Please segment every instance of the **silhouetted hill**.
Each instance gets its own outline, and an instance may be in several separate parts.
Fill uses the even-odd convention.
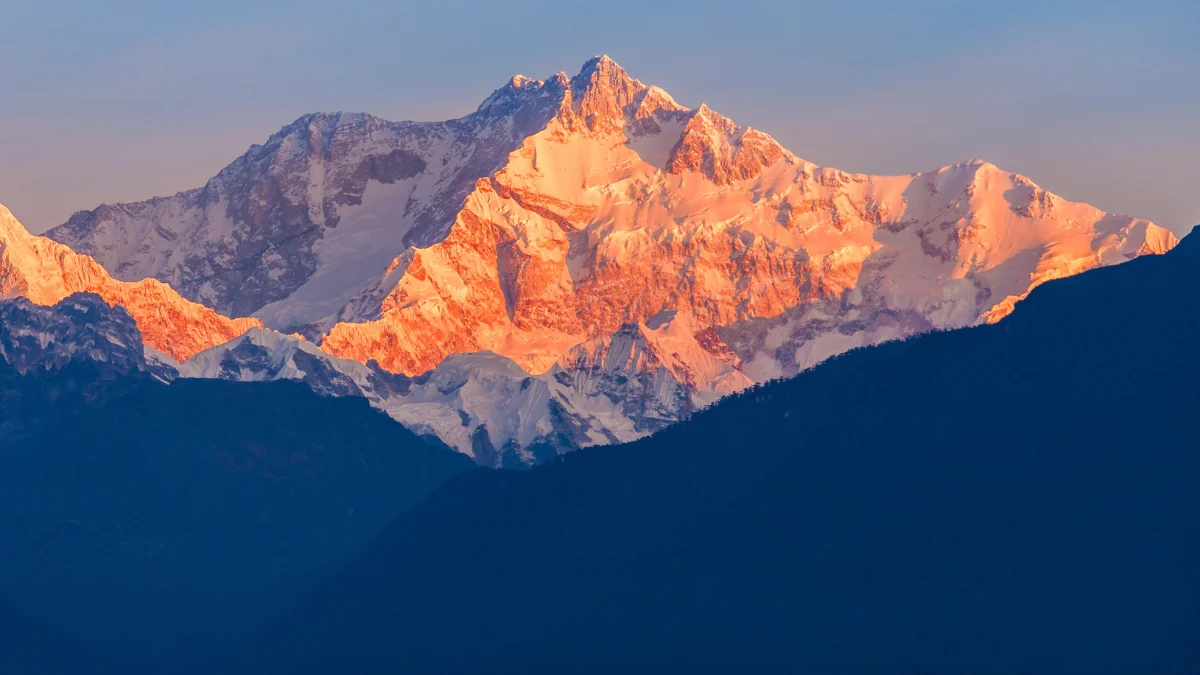
[[[306,578],[351,556],[404,510],[455,473],[473,468],[471,460],[437,442],[418,437],[358,398],[324,399],[297,382],[241,383],[183,379],[168,386],[143,376],[115,380],[106,390],[120,392],[83,405],[77,397],[60,397],[51,428],[0,447],[0,590],[73,633],[109,640],[119,636],[169,634],[205,621],[244,599]],[[27,393],[37,388],[44,373],[21,377],[8,374]],[[58,374],[79,373],[74,366]]]
[[[252,637],[247,672],[310,673],[458,672],[567,673],[636,672],[986,673],[1191,673],[1200,661],[1200,449],[1195,429],[1200,379],[1200,236],[1194,235],[1164,257],[1149,257],[1041,286],[1004,322],[854,351],[793,379],[748,391],[641,442],[574,453],[526,474],[463,473],[392,525],[340,574],[272,629]]]

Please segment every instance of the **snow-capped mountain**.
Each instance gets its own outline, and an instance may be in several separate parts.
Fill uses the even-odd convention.
[[[597,337],[574,347],[553,366],[549,374],[579,394],[591,396],[601,395],[620,405],[622,416],[630,422],[638,436],[684,418],[695,410],[753,384],[740,370],[735,354],[714,349],[712,343],[701,344],[706,334],[697,332],[690,315],[681,311],[664,311],[643,322],[624,326],[613,333]]]
[[[418,389],[382,406],[399,420],[483,456],[529,455],[551,437],[553,447],[623,440],[650,432],[752,382],[790,376],[847,349],[922,332],[1000,320],[1035,286],[1048,280],[1172,248],[1176,237],[1148,221],[1112,215],[1049,193],[1027,178],[976,160],[925,173],[886,177],[851,174],[805,162],[759,130],[740,126],[706,107],[686,108],[661,89],[638,82],[608,57],[596,57],[573,78],[561,73],[545,81],[516,76],[463,119],[437,123],[394,123],[363,115],[307,115],[239,158],[203,188],[160,199],[81,212],[47,235],[89,254],[122,280],[154,276],[198,302],[233,316],[252,314],[272,328],[300,331],[313,342],[289,341],[284,354],[327,355],[343,375],[354,361],[376,378],[386,372],[410,376]],[[199,369],[208,375],[253,379],[261,373],[220,347],[238,366]],[[284,367],[274,376],[304,379]]]
[[[936,328],[954,328],[1001,316],[1036,283],[1148,251],[1163,252],[1175,241],[1168,232],[1145,221],[1110,215],[1047,193],[1027,179],[982,162],[963,163],[931,173],[889,178],[853,175],[803,162],[761,132],[741,127],[706,108],[683,110],[661,91],[633,80],[611,60],[597,59],[573,79],[521,85],[558,91],[561,107],[543,130],[529,136],[500,171],[478,182],[441,243],[402,252],[382,279],[346,306],[321,344],[330,353],[361,360],[376,358],[385,369],[421,373],[451,353],[487,349],[508,356],[534,373],[546,369],[573,345],[668,310],[689,310],[699,330],[712,329],[739,357],[748,376],[757,381],[793,374],[847,348]]]
[[[106,368],[121,376],[146,372],[141,335],[128,311],[111,307],[98,296],[90,293],[76,293],[51,306],[42,306],[20,297],[0,302],[0,356],[8,366],[21,375],[36,373],[52,374],[59,372],[74,362],[89,361],[105,364]]]
[[[514,96],[502,90],[466,118],[439,123],[391,122],[363,114],[316,114],[303,116],[242,156],[199,189],[141,203],[108,205],[78,214],[46,235],[95,258],[121,280],[156,277],[188,297],[234,317],[256,314],[274,328],[312,323],[338,312],[355,295],[377,279],[397,254],[411,245],[427,245],[443,239],[459,207],[478,179],[496,172],[525,137],[544,126],[558,103],[550,96]]]
[[[243,381],[299,380],[325,396],[360,396],[418,433],[430,434],[486,465],[525,465],[580,447],[633,440],[687,416],[693,411],[751,383],[738,370],[701,348],[687,318],[667,313],[644,324],[626,326],[614,334],[576,346],[546,373],[532,376],[508,358],[489,352],[453,354],[432,370],[413,377],[388,372],[375,364],[334,357],[302,338],[256,327],[228,342],[209,349],[181,363],[159,354],[147,354],[147,362],[175,376]]]
[[[66,246],[50,239],[30,234],[4,206],[0,204],[0,300],[22,297],[38,305],[53,305],[73,294],[82,292],[95,293],[111,305],[124,307],[132,316],[146,344],[177,359],[185,359],[208,347],[224,342],[254,326],[261,326],[261,321],[251,318],[230,319],[205,306],[185,300],[168,285],[153,278],[129,282],[113,279],[105,269],[90,257],[77,254]]]
[[[150,371],[144,359],[141,334],[129,313],[123,309],[111,307],[99,296],[89,293],[76,293],[51,306],[41,306],[21,297],[0,301],[0,359],[13,375],[24,376],[53,377],[72,368],[90,364],[98,368],[88,370],[88,381],[75,382],[70,388],[83,390],[100,388],[102,380],[146,374]]]
[[[38,305],[23,297],[0,301],[0,442],[29,433],[47,423],[54,405],[66,401],[86,406],[97,404],[124,391],[129,383],[160,376],[160,371],[148,367],[144,359],[141,334],[129,313],[120,307],[111,307],[99,296],[89,293],[76,293],[51,306]]]

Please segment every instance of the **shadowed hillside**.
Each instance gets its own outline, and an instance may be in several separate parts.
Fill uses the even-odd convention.
[[[417,437],[358,398],[324,399],[297,382],[239,383],[186,379],[165,386],[134,366],[106,381],[102,395],[88,395],[88,383],[114,363],[113,353],[93,346],[82,353],[102,356],[97,362],[77,354],[58,369],[33,369],[22,375],[0,361],[4,400],[26,407],[40,401],[40,425],[0,445],[0,590],[51,621],[80,636],[104,639],[178,633],[253,595],[302,580],[354,554],[390,521],[453,474],[473,467],[471,460],[437,442]],[[114,332],[122,346],[137,338]],[[140,358],[140,340],[132,345]]]
[[[1173,252],[1043,285],[1004,322],[854,351],[799,376],[738,395],[641,442],[572,454],[526,474],[463,473],[395,523],[340,575],[241,650],[253,672],[322,673],[449,672],[1192,673],[1200,655],[1200,464],[1195,421],[1200,373],[1195,341],[1200,332],[1200,239],[1192,235]]]

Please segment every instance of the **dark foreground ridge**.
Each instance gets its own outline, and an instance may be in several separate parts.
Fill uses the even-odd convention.
[[[1174,252],[1045,284],[1000,324],[937,334],[852,352],[799,376],[725,400],[684,423],[637,443],[576,453],[524,475],[464,473],[387,529],[352,565],[242,650],[244,672],[305,673],[469,672],[546,673],[663,672],[962,673],[1186,673],[1200,661],[1200,455],[1195,423],[1200,377],[1200,238],[1192,235]]]
[[[163,385],[141,359],[141,340],[124,310],[110,308],[95,296],[78,295],[50,309],[24,303],[5,316],[8,359],[0,359],[0,399],[6,411],[36,411],[23,426],[0,425],[0,477],[0,594],[89,643],[123,645],[135,636],[156,642],[211,621],[250,597],[306,580],[356,553],[394,519],[453,474],[473,468],[471,460],[434,440],[421,439],[359,398],[324,398],[295,382],[238,383],[210,380],[182,380]],[[57,343],[36,353],[23,347],[38,326],[54,328]],[[86,327],[71,341],[57,319],[79,324],[86,317]],[[224,615],[222,624],[241,617]]]

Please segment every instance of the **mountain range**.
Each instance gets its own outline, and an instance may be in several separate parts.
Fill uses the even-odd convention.
[[[164,373],[235,380],[299,379],[328,395],[361,395],[418,434],[430,434],[487,466],[528,466],[576,448],[636,440],[750,385],[792,376],[845,350],[929,331],[998,321],[1037,284],[1171,248],[1177,240],[1169,231],[1143,220],[1109,214],[1049,193],[1025,177],[976,160],[920,174],[886,177],[851,174],[803,161],[761,131],[739,125],[706,107],[685,108],[659,88],[643,84],[607,57],[596,57],[572,78],[562,73],[543,81],[517,76],[462,119],[434,123],[390,122],[363,114],[308,114],[248,151],[201,188],[141,203],[108,205],[78,214],[38,239],[4,214],[0,292],[47,304],[73,291],[91,291],[130,310]]]
[[[1005,321],[851,350],[789,380],[756,385],[644,440],[566,455],[527,472],[475,468],[461,455],[439,486],[397,518],[347,562],[316,569],[308,580],[233,601],[220,623],[237,627],[163,642],[145,635],[120,657],[84,646],[8,600],[0,601],[0,642],[17,673],[650,672],[923,672],[1191,673],[1197,657],[1200,472],[1191,415],[1200,403],[1194,339],[1200,329],[1200,242],[1194,234],[1169,253],[1054,281],[1034,290]],[[156,554],[132,566],[148,550],[166,551],[167,571],[197,553],[170,560],[175,546],[210,541],[201,569],[267,533],[280,545],[285,522],[321,522],[309,502],[325,490],[303,491],[259,527],[245,519],[287,493],[292,459],[317,452],[313,428],[337,408],[400,428],[353,397],[321,398],[301,384],[180,380],[166,386],[146,367],[147,396],[48,398],[76,408],[41,441],[0,445],[4,460],[5,574],[24,605],[67,622],[98,596],[88,619],[107,625],[131,606],[129,591],[155,582]],[[20,299],[7,303],[5,352],[27,375],[3,369],[6,394],[15,379],[53,391],[78,391],[69,382],[89,360],[137,363],[137,333],[127,312],[85,293],[46,309]],[[370,462],[411,459],[414,449],[373,454],[381,442],[329,447],[325,462],[307,462],[311,479],[345,475],[347,454]],[[72,317],[82,318],[84,338],[76,355],[12,340]],[[205,605],[175,592],[143,619],[180,625]],[[163,399],[170,413],[128,452],[129,439]],[[58,522],[56,536],[27,540],[41,525]],[[110,589],[70,582],[88,571]],[[370,440],[343,416],[337,430]],[[202,410],[221,410],[231,419],[215,426]],[[174,450],[175,436],[209,435]],[[284,486],[262,480],[263,471],[278,472]],[[194,477],[190,492],[179,491],[182,476]],[[282,546],[290,560],[305,546]],[[112,574],[128,575],[112,594]]]

